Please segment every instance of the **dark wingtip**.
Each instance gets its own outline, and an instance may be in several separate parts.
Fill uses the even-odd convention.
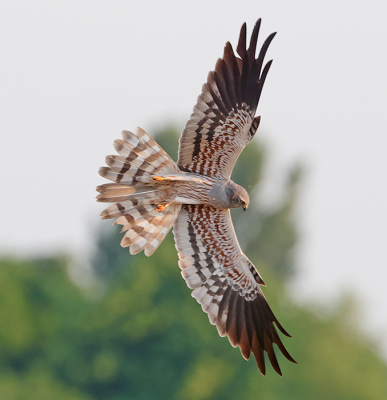
[[[253,30],[250,41],[249,49],[247,51],[250,62],[251,64],[255,59],[255,55],[258,37],[261,23],[261,19],[259,18],[256,23]]]
[[[225,58],[230,55],[234,55],[232,46],[230,42],[228,40],[225,45],[224,50],[223,59],[227,59]]]
[[[260,78],[259,77],[259,81],[261,85],[262,88],[263,86],[265,81],[268,73],[273,62],[273,60],[269,60],[266,64],[262,72],[262,74]]]
[[[281,333],[290,338],[292,337],[283,327],[279,321],[274,316],[274,321],[272,321],[276,324],[277,328],[281,331]]]
[[[277,32],[274,32],[270,34],[267,38],[264,43],[268,42],[267,43],[267,48],[271,42],[274,38],[276,36]]]
[[[270,348],[266,350],[271,364],[273,368],[278,375],[282,376],[282,373],[277,359],[274,350],[272,346]]]
[[[246,36],[247,28],[246,21],[241,27],[239,39],[237,47],[237,52],[242,59],[246,51]]]

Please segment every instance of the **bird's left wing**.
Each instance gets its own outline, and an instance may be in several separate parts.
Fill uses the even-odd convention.
[[[271,64],[271,60],[262,68],[265,55],[270,43],[275,35],[274,33],[269,36],[264,43],[256,59],[255,55],[258,36],[261,21],[259,18],[252,33],[249,48],[246,48],[246,23],[242,26],[237,50],[238,58],[235,54],[229,41],[225,46],[223,58],[219,59],[216,65],[215,70],[209,73],[207,83],[203,85],[202,92],[198,99],[192,114],[183,131],[180,139],[178,160],[177,164],[181,170],[189,171],[209,176],[214,176],[228,179],[231,175],[233,167],[240,153],[253,137],[259,125],[260,117],[254,118],[264,83]]]
[[[207,313],[211,324],[216,325],[220,336],[227,336],[234,347],[239,346],[242,354],[246,360],[253,351],[260,372],[265,375],[264,351],[266,351],[274,370],[281,375],[280,368],[273,347],[274,342],[288,360],[295,362],[283,345],[275,328],[274,323],[284,335],[289,336],[273,314],[259,286],[263,281],[255,267],[240,249],[233,227],[229,210],[221,210],[207,205],[183,205],[180,213],[174,225],[174,235],[179,257],[179,265],[188,286],[193,289],[192,296],[201,304],[203,311]]]

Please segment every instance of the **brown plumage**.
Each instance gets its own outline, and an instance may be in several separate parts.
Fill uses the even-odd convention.
[[[100,168],[100,175],[114,182],[99,186],[97,201],[115,203],[102,212],[102,218],[117,218],[114,224],[122,224],[124,235],[121,245],[129,248],[132,255],[144,250],[147,256],[153,254],[172,226],[182,275],[189,288],[193,289],[192,296],[200,303],[221,336],[227,336],[234,347],[239,346],[243,357],[248,359],[252,351],[261,374],[265,374],[264,352],[266,352],[275,372],[282,374],[273,347],[275,343],[287,359],[294,362],[279,338],[275,325],[285,336],[289,335],[275,317],[260,288],[264,283],[256,268],[241,250],[234,231],[229,208],[248,208],[249,197],[245,189],[230,180],[233,167],[240,153],[253,137],[259,125],[260,117],[254,117],[271,61],[263,67],[263,61],[269,45],[275,34],[270,35],[264,43],[257,58],[255,54],[260,24],[259,19],[252,33],[249,47],[246,46],[246,24],[242,25],[236,56],[229,41],[225,46],[223,58],[219,59],[213,72],[209,73],[207,82],[203,87],[194,110],[181,135],[177,165],[149,135],[139,128],[133,133],[124,130],[121,139],[115,141],[114,146],[119,155],[107,156],[106,161],[108,167]]]

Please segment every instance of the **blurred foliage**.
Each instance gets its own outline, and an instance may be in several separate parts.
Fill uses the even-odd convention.
[[[220,338],[215,327],[211,325],[180,275],[171,233],[152,257],[148,258],[142,254],[132,257],[119,244],[121,235],[117,226],[102,230],[96,238],[97,248],[93,261],[98,282],[86,289],[78,286],[69,278],[68,269],[71,260],[63,257],[27,260],[0,259],[0,399],[9,400],[118,400],[185,399],[189,400],[220,399],[298,399],[383,400],[387,398],[387,366],[378,355],[371,341],[359,333],[357,326],[356,305],[350,296],[345,296],[336,311],[330,314],[310,307],[295,304],[286,294],[286,279],[296,273],[292,252],[297,239],[293,210],[297,197],[297,182],[300,171],[295,169],[289,173],[282,200],[274,210],[262,211],[253,202],[248,211],[233,214],[236,226],[242,226],[250,233],[242,239],[248,255],[257,266],[268,287],[265,293],[277,317],[294,338],[283,338],[285,344],[299,364],[293,365],[279,355],[283,377],[279,377],[269,366],[266,378],[260,375],[253,359],[245,362],[238,349],[233,349],[226,338]],[[252,189],[260,182],[264,150],[255,144],[246,148],[233,176],[236,182]],[[167,144],[176,143],[176,133],[170,130],[157,138],[166,150]]]

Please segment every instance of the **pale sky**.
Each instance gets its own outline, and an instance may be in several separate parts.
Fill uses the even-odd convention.
[[[298,209],[301,242],[298,249],[299,279],[293,284],[292,291],[300,298],[331,302],[344,290],[352,290],[363,305],[364,326],[384,343],[387,355],[387,186],[386,128],[387,92],[387,1],[381,1],[233,1],[62,1],[36,1],[0,1],[0,62],[1,206],[0,253],[25,255],[69,251],[79,254],[89,249],[93,231],[99,224],[99,213],[103,207],[95,202],[95,186],[102,182],[96,171],[104,162],[104,156],[113,152],[112,142],[124,130],[140,126],[151,134],[170,121],[181,129],[191,113],[209,70],[213,69],[227,40],[236,45],[241,24],[247,21],[249,34],[257,18],[262,17],[260,44],[273,30],[278,32],[268,52],[267,59],[274,59],[258,109],[262,121],[258,134],[270,149],[268,191],[275,191],[280,181],[279,173],[297,160],[307,168]]]

